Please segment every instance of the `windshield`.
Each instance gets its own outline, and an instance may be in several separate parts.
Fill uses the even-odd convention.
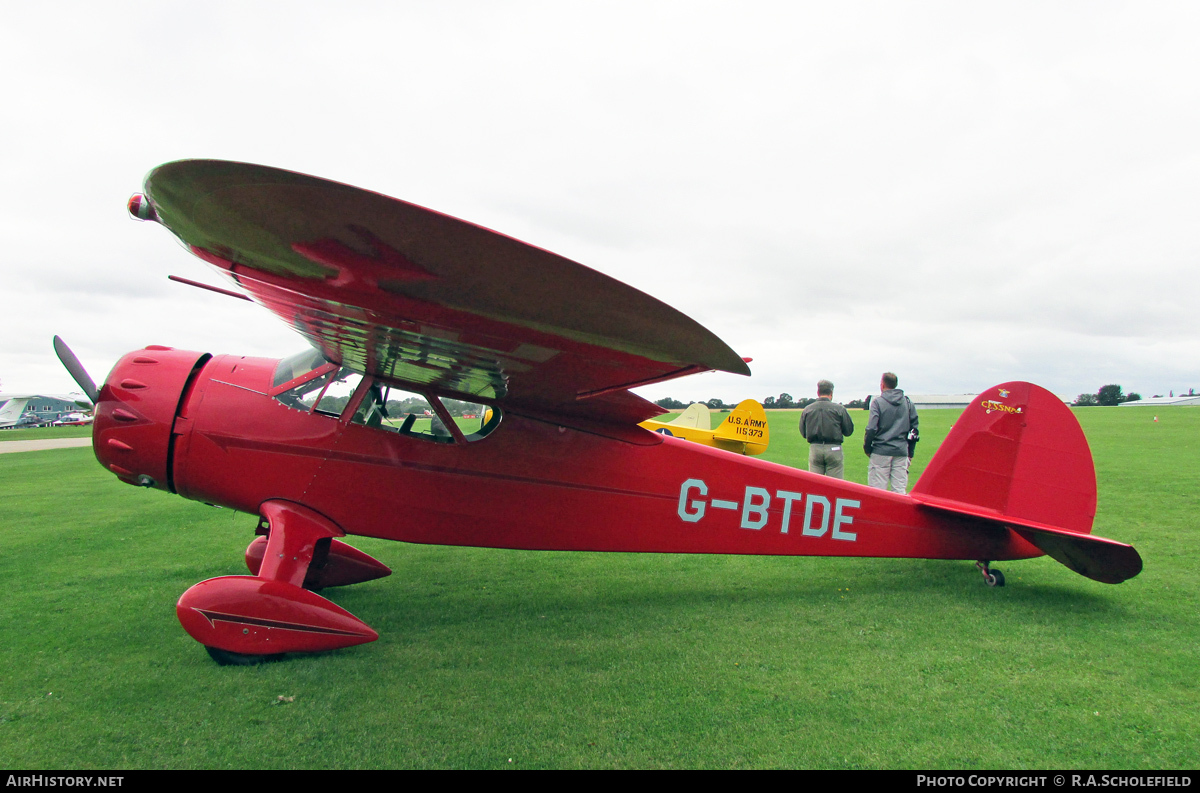
[[[313,411],[337,417],[345,407],[363,375],[346,368],[338,370],[333,370],[279,394],[274,398],[290,407],[306,411]]]
[[[280,360],[274,373],[273,387],[278,387],[314,370],[328,363],[321,353],[314,349],[309,349]]]

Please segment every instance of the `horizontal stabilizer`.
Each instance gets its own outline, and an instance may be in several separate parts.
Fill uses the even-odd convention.
[[[1140,555],[1132,546],[1092,535],[1081,535],[1060,530],[1016,528],[1017,533],[1051,557],[1072,570],[1084,576],[1103,583],[1117,584],[1134,577],[1140,573],[1143,565]]]
[[[1105,538],[1070,531],[1022,519],[1001,515],[992,510],[978,508],[968,504],[914,494],[912,498],[927,507],[1002,524],[1049,556],[1075,572],[1102,583],[1120,583],[1138,575],[1143,567],[1141,557],[1132,546]]]

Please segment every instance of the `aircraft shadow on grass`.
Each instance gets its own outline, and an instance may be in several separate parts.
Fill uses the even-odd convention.
[[[611,625],[653,617],[691,615],[690,620],[704,619],[698,610],[724,606],[731,611],[757,605],[772,607],[795,603],[797,615],[819,602],[837,608],[843,593],[826,575],[807,579],[802,571],[764,575],[750,586],[734,586],[714,578],[723,574],[715,569],[711,578],[694,570],[685,581],[648,572],[644,577],[624,577],[622,590],[616,593],[603,588],[565,591],[531,606],[528,596],[516,591],[490,588],[480,598],[475,591],[454,592],[433,587],[422,589],[418,576],[405,575],[413,605],[397,610],[374,598],[356,598],[356,608],[390,633],[407,636],[453,627],[461,631],[478,622],[481,632],[490,631],[498,622],[532,626],[542,619],[579,619]],[[854,570],[845,594],[852,599],[845,614],[848,620],[856,620],[877,599],[885,612],[899,599],[915,596],[932,603],[961,592],[961,573],[971,568],[916,559],[902,569],[894,567],[874,571]],[[999,619],[1025,614],[1058,614],[1075,629],[1128,616],[1121,602],[1100,593],[1040,583],[1023,585],[1008,592],[1002,602],[986,608]]]

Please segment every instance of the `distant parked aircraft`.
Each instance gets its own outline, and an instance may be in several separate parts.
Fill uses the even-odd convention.
[[[74,426],[87,425],[93,423],[93,416],[80,412],[74,412],[62,416],[58,419],[51,423],[55,426]]]
[[[693,403],[678,417],[669,423],[652,419],[642,422],[639,426],[663,434],[742,454],[757,455],[766,451],[769,440],[766,416],[762,405],[755,400],[747,399],[738,404],[717,428],[712,428],[710,409],[704,403]]]

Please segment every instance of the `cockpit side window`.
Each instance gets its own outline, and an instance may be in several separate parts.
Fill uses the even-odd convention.
[[[457,435],[467,441],[482,439],[499,425],[501,412],[486,406],[446,399],[440,400],[435,396],[399,389],[376,381],[368,389],[351,420],[356,424],[439,443],[455,443]],[[446,426],[438,407],[443,407],[455,424],[454,431]]]
[[[343,367],[332,378],[321,394],[313,410],[315,412],[337,417],[343,412],[363,378],[362,374]]]
[[[480,440],[486,437],[498,427],[502,418],[502,413],[500,409],[481,404],[460,401],[442,397],[441,402],[446,409],[455,419],[456,423],[467,441],[472,442]]]

